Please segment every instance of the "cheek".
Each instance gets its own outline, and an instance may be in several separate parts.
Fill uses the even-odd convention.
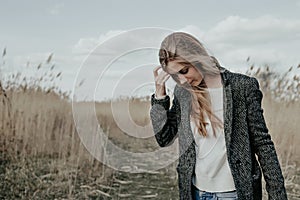
[[[198,77],[202,79],[203,78],[203,74],[197,70],[196,69],[196,73]]]
[[[202,75],[198,70],[194,69],[191,73],[190,76],[196,79],[201,79],[202,81],[203,76]]]
[[[198,78],[202,80],[203,78],[202,74],[198,73]]]

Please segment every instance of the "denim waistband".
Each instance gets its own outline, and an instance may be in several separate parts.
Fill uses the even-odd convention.
[[[236,190],[232,191],[216,192],[210,192],[199,190],[198,188],[194,187],[194,195],[196,200],[199,199],[204,199],[202,198],[211,199],[220,199],[224,198],[237,199],[237,195]]]

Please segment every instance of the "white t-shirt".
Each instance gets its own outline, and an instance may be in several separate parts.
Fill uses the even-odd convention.
[[[200,190],[210,192],[223,192],[236,190],[235,189],[233,178],[228,163],[226,150],[224,128],[217,128],[216,132],[216,136],[214,136],[212,127],[209,119],[205,118],[208,123],[206,127],[208,135],[204,137],[198,133],[198,132],[195,128],[195,124],[191,120],[191,127],[194,135],[196,146],[196,158],[195,175],[193,179],[194,185]],[[211,97],[212,109],[214,114],[223,122],[223,87],[219,88],[209,88],[208,90]]]

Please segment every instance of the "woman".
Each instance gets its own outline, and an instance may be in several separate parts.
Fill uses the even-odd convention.
[[[282,200],[287,199],[282,173],[274,146],[265,123],[261,106],[262,94],[256,79],[248,76],[231,72],[220,66],[216,59],[208,54],[204,47],[195,37],[183,32],[176,32],[169,35],[162,41],[159,53],[160,66],[156,67],[153,72],[155,77],[156,91],[151,98],[151,109],[150,113],[154,132],[158,144],[162,147],[169,146],[178,136],[180,153],[179,162],[177,167],[180,198],[184,200],[195,199],[230,199],[255,200],[262,199],[261,170],[264,176],[269,199],[275,199]],[[172,106],[170,109],[170,97],[166,94],[165,83],[171,76],[176,82]]]

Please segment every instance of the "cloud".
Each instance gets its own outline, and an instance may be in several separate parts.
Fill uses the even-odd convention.
[[[106,33],[102,34],[98,37],[83,38],[79,39],[77,43],[74,46],[72,52],[78,55],[82,54],[86,55],[90,53],[99,45],[105,46],[107,44],[106,41],[108,41],[109,45],[105,50],[105,52],[96,52],[102,55],[109,55],[112,53],[118,52],[122,49],[128,49],[133,50],[139,48],[143,48],[154,47],[158,48],[162,39],[168,34],[172,32],[170,31],[172,30],[156,28],[146,27],[145,28],[141,28],[129,30],[117,30],[109,31]],[[157,39],[160,38],[161,40]]]
[[[182,31],[185,32],[195,35],[199,36],[197,37],[201,39],[204,35],[205,33],[205,31],[200,29],[200,28],[194,25],[188,25],[183,28],[178,31]]]
[[[129,68],[136,65],[140,65],[157,61],[158,63],[157,53],[158,55],[158,49],[161,41],[165,36],[167,31],[170,34],[170,30],[145,28],[146,29],[135,29],[126,31],[118,30],[110,31],[106,33],[101,35],[97,39],[96,37],[84,38],[79,39],[72,49],[73,57],[77,62],[81,62],[85,61],[85,65],[88,65],[96,67],[102,66],[103,67],[112,61],[114,65],[123,69],[125,64]]]
[[[99,80],[100,81],[97,90],[100,91],[98,98],[112,97],[109,95],[119,83],[120,90],[114,94],[132,94],[136,86],[141,86],[145,83],[153,82],[153,68],[159,64],[157,56],[160,43],[165,36],[171,32],[167,30],[155,28],[154,29],[144,28],[125,31],[118,30],[109,32],[101,35],[97,38],[81,38],[73,47],[74,58],[81,58],[85,55],[87,59],[83,59],[82,65],[76,79],[79,84],[83,78],[86,80],[79,88],[75,84],[77,100],[84,96],[90,96],[94,94],[94,89]],[[122,83],[118,82],[122,79]]]
[[[288,38],[291,39],[300,39],[300,20],[288,20],[276,18],[268,15],[252,19],[244,18],[237,16],[230,16],[220,22],[214,27],[207,32],[206,31],[205,38],[209,41],[220,42],[224,42],[238,44],[241,42],[246,43],[244,42],[252,43],[271,42]]]
[[[64,3],[57,3],[59,4],[55,4],[50,10],[49,8],[49,13],[52,15],[59,15],[59,13],[60,13],[62,8],[64,7]]]
[[[193,34],[204,43],[210,54],[214,55],[219,60],[221,64],[230,69],[244,72],[250,64],[261,65],[268,64],[272,67],[288,68],[299,64],[299,60],[300,20],[294,20],[280,19],[270,16],[263,16],[251,19],[238,16],[229,16],[207,30],[200,29],[197,25],[188,25],[177,31],[184,31]],[[62,87],[68,89],[72,89],[75,77],[79,82],[86,80],[81,87],[83,91],[91,90],[89,98],[93,97],[96,80],[100,77],[99,74],[106,66],[100,64],[108,57],[116,52],[124,52],[124,49],[135,49],[146,41],[159,47],[161,40],[146,31],[142,38],[138,35],[126,35],[119,40],[116,36],[125,31],[121,30],[115,30],[104,33],[97,37],[88,37],[79,39],[73,47],[71,55],[54,56],[54,61],[59,65],[63,66],[63,77]],[[157,56],[157,52],[145,49],[143,50],[138,49],[137,51],[129,52],[124,55],[111,65],[103,78],[103,82],[99,83],[99,87],[97,91],[97,98],[102,98],[111,97],[111,92],[122,76],[132,69],[137,66],[142,66],[142,71],[137,70],[134,77],[130,74],[126,75],[122,83],[120,83],[120,91],[126,91],[122,88],[132,88],[136,83],[131,81],[151,82],[154,81],[152,75],[152,70],[158,60]],[[30,55],[31,66],[36,66],[42,61],[46,60],[49,53]],[[86,68],[79,77],[75,76],[84,61],[86,64]],[[94,49],[93,57],[89,57],[87,64],[84,60]],[[99,44],[104,45],[104,50],[96,50]],[[21,61],[25,64],[28,59],[28,55]],[[245,61],[250,56],[250,63]],[[112,42],[108,39],[115,37]],[[149,63],[146,67],[141,65]],[[110,41],[106,46],[105,41]]]
[[[108,32],[99,36],[98,38],[94,37],[84,38],[80,38],[73,48],[72,51],[74,54],[81,54],[86,55],[88,54],[95,48],[100,44],[113,37],[123,32],[125,32],[121,30],[111,30],[113,31],[108,31]]]
[[[230,16],[221,21],[214,26],[207,30],[201,30],[196,26],[189,25],[182,29],[193,34],[203,42],[209,51],[209,53],[215,56],[222,62],[228,66],[243,68],[250,64],[245,61],[250,55],[250,61],[252,64],[261,65],[268,64],[277,67],[283,68],[287,66],[296,65],[300,62],[298,56],[300,40],[300,20],[293,20],[277,18],[269,15],[265,15],[255,18],[244,18],[240,16]]]

